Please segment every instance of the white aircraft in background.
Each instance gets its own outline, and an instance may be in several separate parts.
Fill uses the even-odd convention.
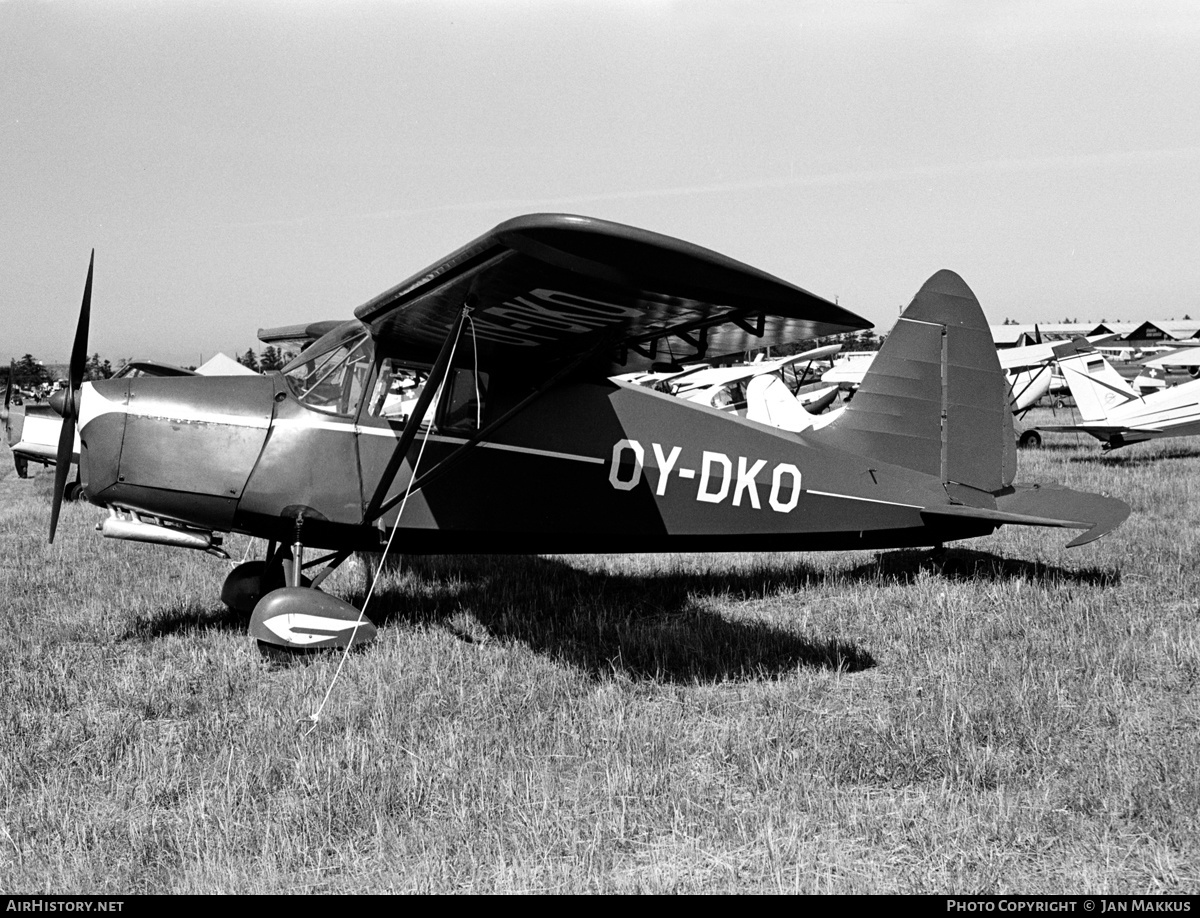
[[[873,351],[858,351],[844,353],[834,360],[831,368],[822,375],[822,382],[828,384],[835,384],[852,393],[857,390],[870,366],[877,352]]]
[[[1142,361],[1141,365],[1145,368],[1167,370],[1175,369],[1186,370],[1191,377],[1200,379],[1200,347],[1190,346],[1171,350],[1165,353],[1161,353],[1147,360]]]
[[[998,358],[1008,380],[1009,388],[1010,406],[1015,415],[1026,411],[1048,392],[1052,382],[1055,358],[1055,346],[1061,346],[1062,342],[1040,342],[1032,345],[998,350]],[[1081,339],[1090,345],[1113,338],[1112,333]]]
[[[1186,371],[1192,379],[1200,378],[1200,346],[1186,346],[1175,349],[1160,350],[1155,354],[1138,362],[1142,372],[1133,381],[1134,388],[1144,395],[1167,387],[1172,384],[1166,377],[1173,371]]]
[[[1088,433],[1103,442],[1106,451],[1132,443],[1161,438],[1200,435],[1200,379],[1145,394],[1136,391],[1103,356],[1080,339],[1056,347],[1057,362],[1069,386],[1082,420],[1079,424],[1058,426],[1039,425],[1038,430]]]
[[[3,418],[6,436],[11,449],[18,477],[27,478],[29,462],[51,467],[55,465],[62,425],[65,396],[60,388],[44,402],[26,403],[22,415],[10,416],[11,393],[6,391]],[[178,366],[151,360],[136,360],[126,363],[113,375],[112,379],[153,377],[257,375],[256,371],[243,366],[222,353],[218,354],[194,371]],[[71,461],[77,464],[80,451],[79,435],[76,430]],[[68,485],[66,496],[68,500],[76,499],[79,491],[77,482]]]
[[[1014,414],[1019,415],[1026,411],[1048,392],[1052,381],[1054,360],[1054,343],[1047,342],[999,350],[998,357],[1008,382],[1010,407]],[[855,352],[842,355],[822,378],[823,383],[837,383],[848,389],[855,389],[869,368],[876,352]],[[1115,336],[1106,333],[1085,339],[1091,343],[1107,340]]]
[[[694,365],[677,372],[625,374],[614,379],[654,388],[677,397],[795,432],[824,425],[835,414],[817,421],[817,415],[832,403],[839,387],[832,385],[803,390],[812,362],[829,359],[841,350],[841,344],[833,344],[778,358],[759,358],[753,362],[721,367]],[[792,368],[795,391],[781,378],[787,368]],[[795,370],[801,363],[805,365],[799,373]]]

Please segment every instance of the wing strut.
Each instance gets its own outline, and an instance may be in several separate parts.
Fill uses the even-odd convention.
[[[371,523],[391,506],[383,507],[385,496],[392,485],[403,461],[421,425],[418,419],[424,418],[427,410],[442,387],[448,372],[450,359],[471,309],[470,305],[464,305],[444,342],[424,387],[397,442],[393,452],[372,496],[363,513],[362,526]]]
[[[542,383],[537,388],[504,414],[480,430],[453,452],[414,482],[408,491],[414,494],[443,474],[472,447],[478,444],[578,367],[613,345],[615,341],[615,332],[600,337],[594,346],[582,352]],[[373,517],[366,518],[364,522],[370,522],[386,513],[403,499],[403,494],[397,494],[382,504]]]

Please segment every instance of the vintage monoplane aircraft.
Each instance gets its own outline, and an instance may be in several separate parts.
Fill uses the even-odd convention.
[[[404,552],[636,552],[714,550],[832,550],[927,546],[989,534],[1005,523],[1083,529],[1070,545],[1089,543],[1119,525],[1130,509],[1119,500],[1051,485],[1015,485],[1016,453],[1004,379],[982,311],[968,287],[953,272],[938,272],[923,286],[880,350],[852,405],[823,429],[795,433],[610,378],[652,364],[668,349],[680,362],[869,327],[869,322],[825,299],[708,249],[643,230],[575,215],[530,215],[510,220],[355,310],[355,318],[327,331],[275,376],[117,380],[79,384],[90,316],[91,269],[77,331],[60,456],[67,458],[78,418],[83,482],[89,500],[109,510],[101,531],[111,537],[219,551],[224,533],[239,532],[269,540],[266,560],[242,564],[226,578],[222,599],[251,614],[250,632],[263,641],[289,647],[347,646],[374,633],[355,608],[312,587],[356,550]],[[50,529],[53,539],[66,472],[60,463]],[[314,548],[330,554],[306,561]]]
[[[1200,435],[1200,379],[1144,393],[1137,390],[1109,363],[1105,356],[1082,339],[1060,345],[1056,348],[1057,360],[1080,414],[1081,423],[1069,425],[1039,425],[1038,430],[1087,433],[1101,441],[1105,451],[1145,440]]]

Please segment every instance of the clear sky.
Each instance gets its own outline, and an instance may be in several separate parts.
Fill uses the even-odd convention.
[[[30,352],[48,361],[66,360],[91,247],[97,250],[90,349],[110,358],[150,357],[184,363],[255,347],[258,327],[351,316],[353,308],[511,216],[538,211],[581,213],[645,227],[716,249],[839,302],[887,329],[924,280],[941,267],[958,271],[978,295],[991,322],[1200,317],[1200,4],[1193,2],[1025,2],[666,0],[424,0],[385,2],[95,2],[0,0],[0,360]]]

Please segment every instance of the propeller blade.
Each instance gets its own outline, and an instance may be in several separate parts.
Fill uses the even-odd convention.
[[[69,370],[67,404],[72,414],[77,417],[79,407],[74,403],[81,385],[88,356],[87,352],[90,322],[90,305],[92,289],[94,254],[94,248],[89,261],[88,272],[71,357]]]
[[[15,370],[15,360],[10,360],[10,366],[6,384],[3,410],[0,413],[0,423],[3,423],[7,437],[10,430],[10,423],[9,425],[11,397],[14,383],[13,378]]]
[[[63,418],[56,457],[55,481],[50,526],[49,542],[53,543],[72,459],[76,422],[78,415],[76,400],[86,362],[90,319],[90,306],[93,276],[94,248],[89,261],[88,272],[69,367],[68,387],[63,404]]]
[[[53,543],[72,459],[75,430],[75,414],[71,412],[63,416],[56,460],[55,479],[50,527],[49,542]]]

